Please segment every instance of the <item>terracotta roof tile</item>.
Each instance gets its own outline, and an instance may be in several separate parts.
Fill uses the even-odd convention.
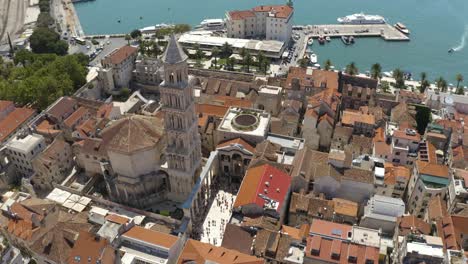
[[[234,204],[234,207],[238,207],[254,203],[263,208],[266,201],[258,195],[261,194],[267,196],[278,203],[277,212],[281,211],[286,194],[287,195],[291,180],[290,176],[271,165],[266,164],[264,165],[248,169],[240,187],[237,197]],[[267,189],[267,192],[263,191]]]
[[[288,18],[291,14],[293,12],[293,8],[289,6],[285,5],[266,5],[268,6],[261,5],[263,6],[258,6],[253,8],[254,11],[257,12],[270,12],[274,13],[276,18]]]
[[[134,47],[126,45],[114,51],[103,59],[104,63],[110,63],[116,65],[117,65],[123,62],[124,60],[133,55],[136,54],[138,49]]]
[[[103,260],[107,258],[106,254],[115,255],[113,251],[107,250],[105,248],[109,245],[106,239],[96,237],[96,236],[86,231],[80,231],[78,239],[75,243],[71,251],[67,262],[68,264],[85,263],[100,263],[107,264]]]
[[[202,113],[203,115],[219,117],[224,117],[224,116],[229,108],[229,107],[219,105],[205,104],[196,104],[195,107],[195,111],[198,113]]]
[[[235,11],[230,11],[229,13],[229,17],[234,20],[241,20],[245,19],[249,17],[255,17],[255,13],[253,11],[247,10],[237,11],[237,10]]]
[[[66,97],[61,97],[57,102],[48,109],[47,113],[51,116],[57,119],[59,119],[63,117],[68,114],[71,114],[73,110],[77,104],[77,101],[71,97],[65,96]]]
[[[89,110],[84,107],[79,107],[76,111],[72,113],[69,117],[65,119],[64,124],[69,127],[71,127],[75,125],[77,125],[78,120],[89,114]]]
[[[431,225],[418,218],[414,215],[410,215],[406,216],[402,216],[397,218],[398,234],[400,236],[404,236],[411,233],[416,232],[420,234],[429,235],[431,234]]]
[[[374,125],[375,123],[375,117],[372,115],[368,114],[364,114],[361,112],[349,110],[345,110],[342,115],[342,119],[341,120],[344,125],[347,125],[354,126],[356,122],[364,123]]]
[[[16,108],[16,109],[9,113],[4,119],[0,121],[0,142],[5,140],[7,138],[19,128],[29,119],[34,115],[35,111],[35,110],[28,108]]]
[[[123,225],[129,222],[129,219],[126,217],[121,216],[116,214],[109,214],[104,218],[108,221],[119,224]]]
[[[12,101],[0,100],[0,112],[2,112],[9,108],[14,107],[14,103]]]
[[[448,178],[449,176],[449,170],[447,166],[443,165],[435,164],[418,160],[416,163],[417,168],[420,174],[425,174],[438,177]]]
[[[160,246],[169,249],[173,247],[177,243],[178,237],[160,232],[148,229],[138,226],[134,226],[121,236],[138,240],[143,242]]]
[[[241,138],[234,138],[236,139],[229,140],[222,143],[218,144],[216,148],[220,148],[233,145],[240,145],[244,148],[252,153],[254,153],[255,149],[254,147],[245,141]]]
[[[230,250],[222,247],[217,247],[210,244],[204,243],[191,239],[189,239],[186,243],[184,248],[178,259],[177,263],[182,264],[191,261],[194,263],[218,263],[222,264],[226,263],[239,264],[263,264],[264,260],[256,257],[245,254],[239,252],[234,250]]]

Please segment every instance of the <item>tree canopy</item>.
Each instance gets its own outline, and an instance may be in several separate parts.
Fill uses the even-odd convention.
[[[52,54],[35,54],[26,50],[22,50],[17,52],[14,59],[14,63],[5,63],[0,61],[0,71],[2,75],[0,78],[0,99],[13,101],[21,105],[31,104],[35,107],[41,109],[45,108],[61,96],[70,95],[86,83],[88,57],[82,54],[59,56]]]
[[[68,48],[68,44],[64,41],[60,40],[60,35],[54,31],[46,27],[37,27],[34,31],[30,38],[30,44],[31,48],[34,53],[53,53],[59,55],[63,55],[67,54]]]

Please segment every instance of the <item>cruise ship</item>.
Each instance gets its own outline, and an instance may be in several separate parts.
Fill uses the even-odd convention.
[[[377,15],[367,15],[363,13],[356,13],[358,14],[354,14],[343,17],[338,18],[337,21],[342,24],[382,24],[386,23],[386,21],[384,17]]]

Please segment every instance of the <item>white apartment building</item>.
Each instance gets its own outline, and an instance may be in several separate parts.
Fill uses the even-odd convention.
[[[412,175],[408,184],[407,204],[407,208],[410,214],[416,215],[419,219],[423,217],[430,199],[434,196],[440,195],[443,200],[447,194],[449,182],[449,169],[447,166],[421,161],[416,161]]]
[[[275,40],[284,42],[288,42],[290,40],[292,32],[292,19],[294,11],[292,7],[285,5],[273,5],[269,6],[257,6],[250,10],[234,11],[230,11],[226,13],[226,20],[228,37],[233,38],[260,38],[268,40]]]
[[[46,146],[45,140],[42,135],[34,134],[29,134],[27,135],[18,135],[7,142],[6,147],[10,162],[15,166],[18,176],[27,177],[33,174],[33,170],[32,161],[36,156],[44,150]]]
[[[399,237],[400,243],[399,242],[400,247],[394,249],[394,255],[393,262],[394,264],[407,263],[444,263],[444,258],[443,243],[441,237],[423,235],[419,236],[410,234],[405,237]]]
[[[397,217],[402,216],[405,212],[405,204],[402,200],[398,198],[394,198],[378,195],[374,195],[368,202],[364,209],[364,214],[361,219],[360,226],[375,229],[381,229],[384,234],[388,234],[392,235],[397,221]]]

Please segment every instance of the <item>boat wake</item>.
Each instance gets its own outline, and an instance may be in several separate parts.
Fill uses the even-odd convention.
[[[460,44],[457,46],[452,48],[453,51],[458,51],[462,50],[465,46],[466,44],[466,40],[468,37],[468,25],[465,25],[465,29],[463,34],[461,38]]]

